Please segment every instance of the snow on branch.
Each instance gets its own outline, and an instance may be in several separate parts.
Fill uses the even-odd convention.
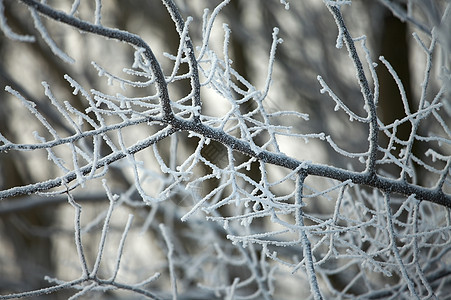
[[[5,8],[4,5],[3,0],[1,0],[0,3],[0,30],[9,38],[23,42],[35,42],[35,37],[30,35],[21,35],[16,33],[8,26],[6,17],[4,12]]]
[[[324,1],[338,28],[337,51],[346,51],[357,87],[355,103],[322,74],[316,77],[320,86],[317,96],[327,98],[335,109],[318,122],[327,122],[332,113],[345,115],[340,121],[364,128],[367,140],[355,141],[352,133],[341,141],[330,134],[311,130],[312,119],[305,112],[266,108],[273,101],[286,105],[285,93],[278,91],[276,100],[270,95],[273,83],[279,80],[277,60],[283,37],[289,36],[277,27],[266,37],[270,43],[258,59],[265,73],[253,78],[246,78],[232,60],[234,30],[227,23],[216,29],[215,24],[231,1],[222,1],[212,11],[205,9],[201,23],[195,15],[184,18],[173,0],[161,0],[179,38],[170,53],[163,53],[159,62],[152,49],[157,49],[155,40],[146,41],[138,35],[106,26],[108,7],[99,0],[93,4],[89,22],[81,19],[81,1],[73,1],[68,13],[57,10],[44,1],[18,0],[28,7],[36,29],[54,54],[68,63],[74,62],[54,41],[41,16],[92,35],[123,42],[131,46],[130,66],[123,66],[121,76],[99,62],[88,64],[107,85],[94,83],[88,88],[75,76],[64,75],[63,88],[81,103],[63,100],[52,83],[42,82],[47,100],[69,130],[63,131],[26,95],[9,86],[4,89],[33,117],[35,143],[0,133],[0,152],[45,153],[53,170],[34,183],[5,188],[0,191],[0,203],[14,201],[16,196],[39,194],[50,196],[65,195],[74,215],[72,239],[81,276],[73,281],[47,277],[51,287],[28,292],[3,295],[0,299],[32,297],[67,289],[76,290],[72,298],[121,289],[153,299],[184,298],[190,288],[206,299],[273,299],[284,280],[302,280],[309,288],[311,298],[438,297],[449,280],[449,251],[451,243],[451,167],[449,115],[445,84],[432,92],[432,68],[437,38],[432,32],[429,43],[414,36],[426,57],[424,77],[416,109],[412,106],[401,80],[387,59],[378,57],[397,85],[404,116],[387,124],[382,122],[378,108],[380,81],[364,35],[354,39],[341,12],[352,1]],[[304,151],[302,142],[320,143],[339,159],[323,163],[285,155],[287,139],[296,152]],[[130,247],[138,257],[139,267],[145,268],[149,259],[153,267],[137,274],[137,283],[121,283],[122,273],[132,268],[127,255]],[[104,208],[90,210],[85,203],[77,202],[77,192],[82,189],[102,190]],[[3,4],[0,0],[0,26],[7,36],[22,41],[32,40],[27,36],[18,36],[7,26]],[[136,228],[150,236],[146,244],[129,244],[134,238]],[[114,245],[113,260],[109,259],[111,240],[119,227],[120,233]],[[97,246],[89,244],[89,234],[96,234]],[[401,127],[409,125],[408,136],[400,136]],[[385,170],[386,165],[397,170],[391,173]],[[363,165],[364,171],[355,171],[354,167]],[[199,40],[193,38],[199,26]],[[421,173],[428,181],[417,180]],[[288,1],[279,1],[288,9]],[[357,150],[356,143],[364,146]]]

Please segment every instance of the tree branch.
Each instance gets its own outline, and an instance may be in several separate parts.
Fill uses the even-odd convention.
[[[366,171],[373,175],[376,175],[376,164],[378,145],[378,140],[379,128],[377,120],[377,112],[373,96],[370,89],[369,84],[364,71],[362,63],[355,47],[354,41],[345,24],[339,6],[329,5],[327,6],[334,17],[339,30],[339,35],[338,39],[344,39],[345,44],[350,57],[352,60],[357,73],[357,77],[365,103],[365,109],[368,111],[370,120],[369,125],[369,149],[370,153],[367,162]]]
[[[114,162],[124,158],[128,155],[136,153],[162,140],[176,132],[173,128],[166,127],[166,131],[160,131],[159,133],[139,142],[123,151],[119,151],[112,153],[97,161],[96,165],[88,164],[80,168],[78,172],[75,170],[66,174],[66,175],[47,181],[23,186],[19,186],[5,190],[0,191],[0,199],[3,199],[32,193],[48,191],[53,188],[61,186],[65,183],[69,183],[78,178],[76,173],[84,175],[89,174],[94,167],[95,170],[106,167]]]
[[[197,113],[193,117],[195,122],[200,122],[200,112],[201,108],[200,87],[198,64],[194,52],[194,48],[190,37],[188,36],[185,40],[179,42],[184,42],[187,49],[186,54],[188,58],[189,69],[191,73],[190,75],[191,81],[191,87],[193,95],[193,104],[197,109]],[[162,0],[167,9],[171,16],[176,26],[177,31],[181,36],[184,26],[185,28],[185,23],[177,7],[172,0]]]
[[[167,120],[171,120],[174,116],[172,109],[168,90],[164,75],[160,65],[149,45],[139,36],[128,32],[104,27],[100,25],[96,25],[76,18],[34,0],[19,0],[28,6],[34,8],[40,13],[58,22],[64,23],[80,30],[131,44],[136,47],[144,49],[144,54],[150,63],[151,69],[155,76],[157,89],[160,96],[160,101],[163,119]]]

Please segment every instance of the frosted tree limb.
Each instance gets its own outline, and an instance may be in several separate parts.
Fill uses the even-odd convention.
[[[190,71],[191,85],[193,96],[193,105],[197,111],[193,116],[195,122],[200,122],[200,117],[199,115],[201,107],[200,88],[198,65],[197,60],[195,56],[194,48],[191,40],[189,36],[188,36],[183,39],[185,44],[186,49],[186,54],[188,58],[188,62]],[[176,29],[181,37],[183,30],[185,27],[185,23],[178,9],[172,0],[163,0],[163,2],[166,6],[176,26]]]
[[[230,147],[235,150],[256,158],[264,162],[284,167],[293,170],[297,169],[300,165],[304,165],[306,174],[335,179],[341,181],[351,180],[355,184],[361,184],[371,186],[379,189],[382,191],[387,191],[409,196],[415,194],[417,199],[429,201],[451,208],[451,196],[446,194],[440,189],[432,189],[426,188],[405,182],[401,182],[376,175],[355,172],[334,167],[311,163],[306,163],[287,156],[263,150],[257,154],[247,142],[246,142],[226,134],[222,131],[201,124],[176,118],[172,120],[170,129],[153,138],[149,138],[144,141],[138,143],[128,149],[129,154],[133,154],[140,151],[179,130],[193,131],[202,135],[220,142]],[[55,179],[49,181],[21,187],[12,188],[8,190],[0,191],[0,199],[9,197],[37,192],[41,192],[62,185],[61,179]],[[126,153],[120,152],[118,153],[113,153],[98,161],[96,168],[100,168],[125,157]],[[69,182],[76,179],[76,173],[72,172],[64,176],[65,180]],[[90,172],[92,167],[90,165],[80,168],[82,174],[86,174]]]
[[[18,297],[32,297],[65,289],[74,291],[70,299],[86,297],[95,292],[112,293],[119,289],[153,299],[188,299],[194,285],[196,299],[270,299],[284,297],[283,280],[288,279],[303,285],[299,287],[305,298],[441,297],[451,274],[448,258],[451,252],[450,135],[446,83],[439,87],[432,68],[434,45],[441,42],[432,31],[430,45],[415,37],[426,56],[426,68],[418,108],[411,108],[400,79],[387,61],[381,59],[398,86],[405,114],[389,124],[383,124],[376,112],[380,86],[376,66],[366,45],[366,36],[352,38],[340,9],[351,9],[349,0],[323,1],[334,19],[338,30],[336,47],[344,49],[350,58],[331,57],[330,62],[343,73],[318,76],[320,93],[327,93],[339,114],[312,111],[315,118],[309,121],[306,113],[285,111],[276,106],[291,100],[283,89],[296,81],[297,74],[278,72],[296,68],[279,68],[275,55],[282,37],[293,38],[280,18],[290,18],[287,12],[266,11],[280,26],[274,27],[269,55],[251,57],[262,83],[260,91],[242,74],[234,43],[248,37],[246,32],[231,30],[237,24],[214,24],[230,0],[221,0],[211,14],[204,10],[201,36],[196,39],[197,14],[185,0],[181,13],[173,0],[161,0],[169,15],[163,13],[176,30],[166,47],[175,47],[175,53],[163,53],[164,61],[157,61],[150,45],[158,44],[159,35],[144,39],[137,35],[102,25],[116,20],[106,14],[118,8],[100,0],[93,1],[89,11],[79,0],[69,0],[68,13],[55,10],[47,1],[19,0],[11,8],[27,6],[43,39],[53,50],[52,58],[69,48],[58,48],[50,33],[60,30],[47,27],[42,16],[74,33],[93,33],[95,44],[104,38],[123,42],[133,47],[114,49],[113,55],[127,53],[132,66],[123,68],[120,76],[96,63],[92,63],[100,80],[88,83],[91,87],[111,85],[99,90],[85,88],[67,74],[65,92],[78,95],[80,102],[59,101],[56,95],[64,92],[43,83],[49,106],[59,117],[56,123],[25,93],[5,88],[31,114],[36,130],[34,144],[6,128],[0,135],[0,153],[7,159],[15,155],[38,156],[42,153],[50,160],[51,172],[30,178],[39,182],[23,186],[9,185],[0,194],[0,216],[25,211],[22,206],[36,200],[31,208],[60,203],[64,192],[76,218],[72,222],[60,221],[69,227],[75,265],[81,277],[75,280],[45,277],[51,288],[0,296],[0,300]],[[318,143],[327,153],[327,165],[307,160],[303,148],[295,149],[302,140],[314,143],[307,149],[313,160],[324,160],[316,151]],[[319,32],[305,33],[313,41],[306,56],[323,62],[329,60],[309,51],[315,48]],[[330,134],[317,133],[318,117],[332,120]],[[267,7],[263,3],[242,5],[243,11],[256,14]],[[89,216],[81,198],[103,209]],[[332,91],[332,81],[343,74],[343,86],[340,91]],[[93,191],[93,197],[78,198],[74,188]],[[360,133],[341,140],[334,135],[353,127],[349,133]],[[289,157],[281,152],[295,140],[294,155]],[[260,55],[267,46],[256,42],[251,48]],[[132,284],[117,282],[123,276],[138,277]],[[274,97],[270,89],[273,79],[281,84]],[[126,240],[133,245],[131,256],[125,256]],[[161,282],[159,272],[148,272],[148,268],[164,268]],[[40,233],[41,227],[27,225],[27,231]],[[151,265],[143,264],[142,255],[151,255]],[[134,5],[121,4],[121,8],[136,12]],[[106,180],[118,186],[114,193],[106,184]],[[57,197],[41,201],[38,194]],[[193,17],[181,17],[184,11],[192,11]],[[349,81],[347,68],[357,75]],[[93,56],[110,54],[100,49]],[[403,129],[408,126],[411,135],[403,135]],[[137,217],[133,228],[131,210]],[[109,270],[102,269],[111,257]],[[134,229],[145,233],[136,238]],[[104,196],[100,204],[98,194],[100,189]],[[6,18],[0,17],[5,32]],[[18,200],[11,197],[30,194]],[[379,141],[378,133],[388,139]],[[318,86],[312,90],[318,98]],[[103,179],[103,189],[96,179]],[[128,21],[119,25],[129,28]],[[152,292],[145,286],[151,282]]]
[[[128,155],[136,153],[169,136],[176,131],[173,129],[167,129],[154,136],[148,138],[135,144],[127,149],[127,153],[119,151],[112,153],[97,161],[97,163],[94,167],[90,164],[84,166],[80,168],[80,174],[84,175],[89,174],[92,170],[92,168],[98,169],[103,168],[114,162],[124,158]],[[6,190],[0,191],[0,199],[33,193],[46,191],[53,188],[61,186],[64,182],[69,183],[77,178],[76,172],[72,171],[62,177],[34,184],[13,188]]]
[[[35,37],[30,35],[21,35],[16,33],[11,29],[7,23],[6,17],[4,13],[4,7],[3,0],[0,0],[0,30],[8,37],[14,40],[25,42],[35,42]]]
[[[300,227],[298,229],[303,250],[304,264],[309,280],[310,284],[310,288],[314,299],[319,300],[323,299],[320,290],[317,277],[315,273],[314,260],[311,247],[311,244],[308,238],[305,228],[303,208],[304,204],[303,199],[303,188],[306,174],[301,170],[296,182],[296,203],[297,207],[296,214],[296,225]]]
[[[355,47],[355,43],[346,26],[340,10],[340,7],[335,5],[327,5],[334,18],[341,34],[337,39],[343,39],[347,48],[349,55],[353,62],[355,68],[358,81],[361,88],[361,92],[364,100],[365,108],[368,112],[370,121],[368,141],[369,139],[369,156],[367,160],[367,166],[366,171],[374,176],[376,173],[376,164],[378,144],[379,127],[377,120],[377,113],[373,95],[371,92],[368,81],[365,74],[362,63]]]
[[[109,38],[114,39],[128,43],[138,48],[143,48],[146,59],[149,60],[152,72],[155,74],[158,91],[160,94],[162,113],[163,119],[170,120],[174,117],[172,110],[168,91],[164,75],[158,62],[153,52],[147,43],[142,40],[142,38],[137,35],[116,29],[112,29],[80,20],[74,17],[59,11],[57,11],[46,5],[33,0],[20,0],[21,2],[35,9],[40,13],[55,20],[69,25],[84,31]]]

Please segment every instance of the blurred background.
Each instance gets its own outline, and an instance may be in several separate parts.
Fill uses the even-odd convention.
[[[264,107],[269,111],[292,110],[308,114],[309,121],[280,118],[277,122],[281,125],[293,126],[297,133],[324,133],[331,136],[335,143],[349,151],[364,152],[367,148],[367,127],[349,120],[343,111],[334,112],[335,103],[325,94],[319,94],[318,74],[352,110],[360,115],[365,113],[359,87],[355,79],[355,73],[345,49],[336,50],[337,29],[333,19],[321,0],[291,1],[289,11],[279,1],[259,0],[233,0],[221,12],[215,24],[210,46],[221,54],[223,50],[223,23],[227,23],[232,31],[229,52],[233,68],[257,88],[264,86],[274,26],[280,29],[279,35],[284,41],[277,49],[273,83]],[[62,76],[67,73],[86,89],[107,90],[112,93],[121,88],[108,85],[106,79],[97,76],[97,71],[91,64],[92,60],[114,74],[121,74],[123,68],[130,68],[133,62],[133,49],[127,45],[80,32],[43,18],[49,32],[59,47],[76,61],[73,65],[67,64],[51,52],[34,28],[27,8],[16,1],[4,1],[7,23],[16,33],[36,35],[36,43],[23,43],[0,36],[0,131],[3,136],[18,143],[34,143],[33,131],[46,134],[20,102],[2,89],[8,85],[33,102],[46,119],[64,136],[72,132],[56,110],[51,108],[41,83],[46,80],[58,101],[67,101],[80,110],[87,107],[86,98],[76,95]],[[73,243],[73,211],[64,196],[50,198],[31,196],[0,201],[0,294],[31,290],[50,285],[43,276],[72,279],[79,275]],[[411,35],[414,30],[427,42],[430,28],[440,24],[446,1],[410,1],[417,25],[402,21],[378,1],[360,0],[343,7],[344,18],[353,37],[365,35],[372,60],[380,65],[377,69],[380,86],[379,109],[381,121],[388,124],[405,116],[397,85],[387,70],[377,59],[382,55],[389,61],[402,81],[412,110],[418,105],[426,57]],[[152,48],[167,75],[171,70],[172,63],[163,53],[175,54],[179,44],[179,37],[163,4],[155,0],[116,1],[104,1],[102,8],[102,24],[140,35]],[[136,214],[135,225],[143,230],[130,233],[128,249],[133,255],[128,256],[124,278],[132,283],[134,278],[142,280],[161,267],[153,262],[164,256],[165,245],[154,232],[157,228],[147,224],[149,211],[143,212],[144,208],[129,207],[115,216],[111,231],[112,248],[121,235],[128,213]],[[59,170],[48,160],[46,151],[12,152],[0,153],[0,190],[45,180],[59,176]],[[363,171],[364,164],[339,155],[324,141],[312,140],[307,144],[302,140],[280,137],[281,151],[298,159]],[[76,200],[83,204],[86,233],[101,229],[101,216],[108,204],[104,190],[94,181],[84,189],[74,192]],[[190,34],[195,46],[200,45],[203,8],[214,9],[220,1],[206,0],[175,0],[184,18],[191,16],[195,19],[190,27]],[[109,187],[116,192],[126,192],[133,184],[133,178],[119,164],[112,167],[107,175]],[[433,97],[442,84],[438,76],[441,66],[449,67],[449,43],[438,48],[428,93]],[[212,93],[203,90],[204,114],[216,116],[228,110],[218,106]],[[219,164],[227,152],[213,142],[202,154]],[[77,17],[93,22],[94,0],[81,3]],[[170,89],[171,95],[179,99],[190,92],[189,81],[182,82]],[[86,234],[84,241],[87,253],[96,253],[99,236]],[[180,140],[187,154],[193,152],[197,141],[182,134]],[[130,140],[144,138],[149,130],[139,126],[130,130]],[[417,166],[417,177],[410,179],[429,187],[427,172]],[[49,1],[48,4],[69,12],[71,1]],[[397,177],[400,170],[391,166],[381,166],[381,172]],[[398,129],[398,137],[404,141],[408,138],[410,127],[405,126]],[[256,180],[260,176],[258,166],[252,166],[248,173]],[[128,92],[140,97],[150,92],[146,89],[134,89]],[[202,186],[205,195],[219,183],[212,180],[209,187]],[[415,152],[421,157],[425,146],[417,142]],[[48,299],[67,298],[67,294],[48,295]],[[293,295],[286,291],[286,299],[294,299],[297,292],[293,290]],[[175,204],[185,201],[185,194],[181,193]],[[169,141],[158,146],[163,150],[169,148]],[[397,3],[401,9],[407,7],[403,0]],[[154,171],[158,174],[158,166],[150,166]],[[168,220],[175,216],[161,215]],[[366,54],[359,49],[362,60]],[[424,128],[424,133],[435,128]],[[147,234],[139,233],[147,228]]]

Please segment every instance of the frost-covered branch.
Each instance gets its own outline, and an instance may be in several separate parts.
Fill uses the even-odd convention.
[[[369,145],[369,154],[366,166],[366,171],[372,175],[376,175],[376,167],[375,169],[377,155],[379,128],[377,121],[377,117],[376,106],[374,102],[374,97],[370,90],[369,83],[366,77],[362,63],[358,55],[354,42],[354,40],[350,34],[344,22],[343,16],[341,14],[339,5],[330,5],[329,3],[328,7],[335,19],[339,31],[336,48],[341,48],[342,43],[344,42],[347,48],[348,53],[354,65],[357,74],[356,74],[361,90],[365,109],[368,113],[369,123],[369,133],[368,137]]]
[[[168,20],[159,40],[155,25],[149,33],[144,26],[139,35],[105,25],[117,21],[108,15],[113,9],[130,9],[135,4],[118,2],[118,8],[97,0],[85,12],[82,1],[71,1],[65,11],[56,9],[44,1],[16,0],[29,8],[20,13],[28,16],[53,57],[69,68],[60,85],[51,78],[42,83],[44,97],[60,120],[54,123],[28,95],[6,85],[5,109],[26,114],[27,122],[11,122],[7,113],[0,121],[0,170],[19,170],[11,174],[27,174],[26,180],[0,185],[0,217],[14,239],[13,226],[39,236],[51,236],[56,247],[72,245],[70,262],[76,271],[46,279],[51,287],[24,292],[8,291],[0,299],[32,297],[74,289],[73,299],[95,292],[112,293],[117,289],[155,299],[279,299],[294,288],[297,297],[323,298],[440,297],[449,293],[451,240],[451,132],[448,122],[450,114],[446,65],[442,64],[439,76],[434,73],[438,46],[444,48],[443,39],[432,28],[429,36],[411,38],[424,56],[425,68],[417,94],[410,94],[390,60],[377,52],[381,66],[371,59],[375,53],[366,46],[366,34],[354,39],[355,13],[342,14],[352,1],[323,1],[334,19],[338,34],[335,52],[342,51],[349,57],[322,57],[317,44],[304,31],[302,36],[309,41],[303,55],[339,66],[313,75],[291,61],[286,48],[293,36],[285,25],[296,26],[304,1],[293,3],[295,12],[281,11],[265,2],[243,2],[240,8],[257,16],[261,5],[269,24],[278,24],[264,34],[265,43],[260,43],[251,23],[243,25],[217,23],[241,18],[235,3],[225,0],[200,14],[188,4],[180,8],[171,0],[162,0],[157,15]],[[401,117],[385,122],[379,100],[384,83],[377,71],[385,69],[398,88]],[[58,224],[46,228],[33,220],[20,221],[19,216],[52,207],[55,221],[67,227],[58,235],[52,233]],[[70,52],[71,39],[62,24],[74,29],[75,36],[92,47],[76,49],[98,57],[76,73],[79,54]],[[7,37],[22,42],[34,42],[33,36],[14,32],[18,26],[8,23],[9,6],[0,0],[0,28]],[[285,91],[298,77],[306,80],[319,82],[312,94]],[[98,49],[88,43],[104,41],[124,41],[125,49]],[[313,38],[323,38],[320,49],[334,41],[328,30],[312,33]],[[243,67],[243,57],[249,59],[252,69]],[[278,6],[289,8],[287,1],[275,1]],[[116,53],[127,56],[123,62]],[[43,200],[31,194],[50,197]],[[172,24],[174,32],[165,27]]]
[[[40,13],[59,22],[61,22],[86,32],[128,43],[134,46],[138,49],[144,49],[143,53],[145,57],[149,62],[151,70],[155,76],[159,94],[160,95],[162,115],[164,119],[171,119],[173,116],[169,94],[162,70],[153,52],[147,43],[140,37],[134,34],[116,29],[111,29],[98,24],[94,24],[86,22],[64,13],[56,10],[42,3],[32,0],[19,0],[23,3],[35,9]]]

